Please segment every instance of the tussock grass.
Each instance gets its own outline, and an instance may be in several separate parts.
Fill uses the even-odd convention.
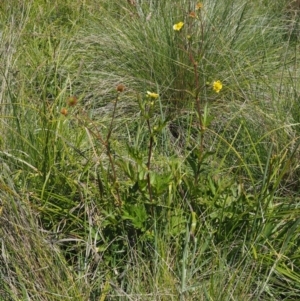
[[[53,244],[47,235],[44,234],[38,224],[37,213],[29,202],[29,193],[20,195],[13,186],[10,176],[11,172],[7,166],[1,165],[1,217],[0,221],[1,229],[1,293],[3,300],[62,300],[71,300],[78,298],[85,299],[84,283],[75,278],[68,266],[58,247]]]
[[[277,300],[297,300],[299,293],[299,134],[298,63],[297,8],[292,13],[288,3],[267,1],[204,1],[201,9],[196,11],[196,2],[191,0],[169,1],[77,1],[29,1],[25,4],[18,1],[0,4],[0,18],[5,27],[0,28],[0,107],[0,169],[0,218],[1,248],[0,291],[5,300]],[[213,88],[213,81],[221,80],[223,86],[218,94]],[[184,21],[184,27],[174,32],[173,24]]]

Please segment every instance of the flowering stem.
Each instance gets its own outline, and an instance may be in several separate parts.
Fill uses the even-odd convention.
[[[119,98],[119,94],[118,93],[114,104],[112,117],[111,120],[109,130],[106,138],[106,142],[107,144],[109,140],[112,132],[113,122],[115,118],[115,114],[117,106],[117,103]]]
[[[201,137],[200,144],[200,153],[202,153],[203,149],[203,137],[204,127],[203,122],[201,116],[201,101],[199,95],[200,90],[199,79],[198,69],[197,66],[198,66],[191,51],[188,52],[189,58],[193,66],[194,71],[194,75],[195,93],[195,98],[196,108],[198,116],[200,132],[200,139]]]
[[[114,104],[113,113],[111,119],[109,130],[106,139],[105,144],[104,144],[106,148],[107,154],[108,155],[112,170],[113,174],[113,179],[114,187],[117,183],[117,176],[115,168],[114,159],[113,161],[110,145],[110,139],[113,127],[113,122],[115,118],[115,115],[118,101],[119,97],[119,93],[118,93]],[[122,202],[121,203],[121,198],[119,193],[119,189],[116,187],[114,188],[116,188],[117,197],[118,205],[121,206]]]
[[[92,124],[95,129],[96,130],[94,130],[89,127],[85,126],[85,127],[89,133],[101,142],[101,144],[105,147],[108,158],[111,166],[112,172],[112,180],[116,190],[116,197],[118,205],[120,207],[122,203],[118,187],[117,186],[117,176],[115,168],[114,160],[112,156],[110,145],[110,140],[109,142],[112,133],[113,123],[117,106],[118,99],[118,95],[117,95],[114,106],[113,111],[113,113],[108,133],[105,140],[103,138],[97,127],[92,120],[91,121],[89,117],[87,117],[88,121]],[[81,121],[79,118],[79,122],[81,123]]]
[[[150,121],[148,117],[147,122],[147,124],[150,136],[149,147],[148,153],[148,157],[147,164],[146,164],[148,172],[147,173],[147,181],[149,196],[150,202],[152,202],[152,192],[150,178],[150,169],[152,153],[153,146],[154,140],[151,129]]]

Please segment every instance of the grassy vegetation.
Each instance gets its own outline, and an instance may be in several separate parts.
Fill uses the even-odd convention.
[[[299,147],[300,123],[299,80],[299,1],[241,0],[216,1],[170,0],[105,0],[25,1],[11,0],[0,3],[0,75],[1,79],[0,100],[0,300],[10,301],[23,300],[215,300],[225,301],[266,300],[298,300],[300,291],[300,249]]]

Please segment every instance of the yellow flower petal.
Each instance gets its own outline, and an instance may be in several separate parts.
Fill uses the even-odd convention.
[[[176,31],[180,31],[181,29],[184,25],[184,23],[183,22],[179,22],[179,23],[173,25],[173,29]]]
[[[147,97],[157,99],[159,96],[159,94],[153,92],[147,91]]]
[[[219,93],[223,86],[221,81],[219,79],[218,81],[214,81],[213,84],[213,90],[217,93]]]

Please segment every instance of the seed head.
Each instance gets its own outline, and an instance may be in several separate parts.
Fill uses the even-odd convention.
[[[119,93],[124,92],[125,88],[126,87],[122,84],[118,84],[116,88],[117,92],[121,92]]]
[[[76,105],[78,101],[77,97],[76,96],[72,96],[68,98],[67,102],[68,106],[72,107]]]
[[[62,108],[61,110],[61,114],[65,116],[69,115],[68,114],[68,112],[66,108]]]

